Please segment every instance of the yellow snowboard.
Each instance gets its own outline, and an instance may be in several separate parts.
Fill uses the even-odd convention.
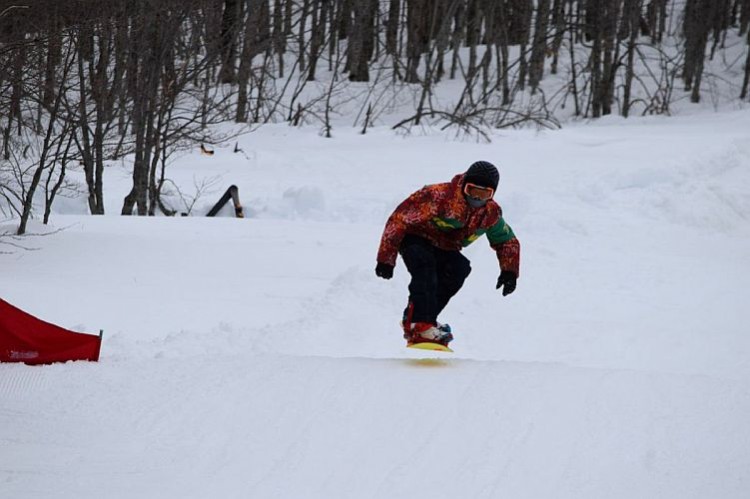
[[[422,342],[418,343],[407,343],[408,348],[424,350],[436,351],[449,352],[454,352],[449,347],[441,344],[429,342]]]

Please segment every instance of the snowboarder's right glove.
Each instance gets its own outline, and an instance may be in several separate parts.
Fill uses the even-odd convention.
[[[504,288],[502,292],[503,296],[507,296],[515,291],[517,282],[517,275],[512,272],[503,270],[500,275],[497,282],[496,289]]]
[[[389,264],[385,263],[378,262],[375,271],[376,275],[384,279],[389,279],[393,277],[394,266]]]

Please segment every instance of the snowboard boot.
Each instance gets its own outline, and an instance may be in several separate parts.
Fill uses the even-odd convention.
[[[411,328],[413,325],[411,321],[413,310],[413,304],[410,302],[404,311],[400,325],[404,333],[404,338],[408,340],[410,339],[412,335]],[[451,326],[448,324],[441,324],[440,322],[436,322],[434,326],[446,336],[450,338],[446,341],[450,341],[453,339]]]
[[[448,324],[442,324],[439,322],[437,322],[437,328],[444,333],[451,334],[451,338],[452,336],[452,329],[450,325]]]
[[[434,327],[435,327],[445,335],[450,335],[451,339],[453,338],[452,333],[452,327],[448,324],[443,324],[437,321]],[[407,327],[408,323],[403,320],[399,323],[403,331],[404,329],[404,338],[408,340],[411,335],[411,328]]]
[[[453,340],[453,336],[450,330],[450,326],[421,322],[411,323],[407,329],[406,327],[404,336],[409,344],[428,342],[436,343],[447,346],[449,342]],[[447,330],[444,328],[447,326]]]

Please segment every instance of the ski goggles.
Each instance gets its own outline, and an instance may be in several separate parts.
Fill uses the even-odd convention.
[[[493,197],[495,190],[490,187],[481,186],[471,183],[467,182],[464,186],[464,194],[468,196],[477,200],[484,201],[488,201]]]

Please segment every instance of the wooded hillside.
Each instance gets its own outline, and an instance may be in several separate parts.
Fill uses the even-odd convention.
[[[28,1],[0,2],[0,197],[3,213],[20,216],[22,234],[36,198],[44,190],[45,220],[56,195],[66,189],[66,168],[83,167],[91,214],[104,213],[102,175],[106,162],[133,154],[133,188],[123,201],[121,213],[145,215],[170,211],[159,201],[169,157],[177,151],[223,140],[212,125],[225,122],[257,124],[286,121],[295,126],[314,124],[330,137],[333,115],[351,111],[354,125],[365,131],[374,123],[404,128],[429,122],[481,134],[489,128],[526,125],[559,127],[558,111],[565,108],[570,115],[594,118],[610,114],[667,114],[673,101],[685,97],[696,103],[706,96],[707,63],[735,49],[721,67],[745,75],[732,98],[747,101],[750,76],[750,0],[112,0]],[[437,98],[448,80],[460,83],[449,99]],[[730,79],[723,74],[710,73],[711,79]],[[397,107],[397,119],[386,118]]]

